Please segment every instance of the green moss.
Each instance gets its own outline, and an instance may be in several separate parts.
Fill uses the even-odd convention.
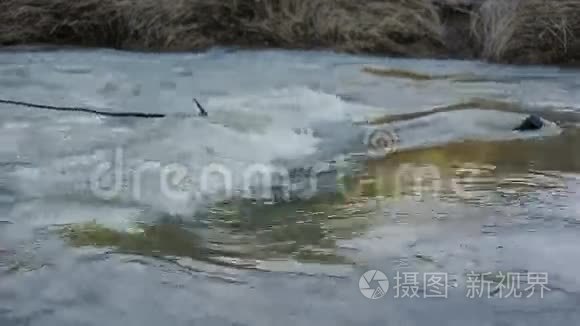
[[[198,216],[204,221],[203,228],[160,218],[156,224],[138,224],[135,232],[130,232],[115,230],[93,222],[69,225],[60,230],[60,235],[73,246],[78,247],[88,246],[113,248],[117,252],[159,257],[190,257],[194,259],[223,264],[223,257],[241,258],[250,260],[291,259],[308,262],[332,263],[345,262],[345,258],[336,254],[336,239],[352,237],[355,231],[361,231],[368,227],[368,216],[371,209],[365,209],[365,198],[352,196],[348,199],[344,194],[327,194],[310,199],[271,204],[245,199],[235,199],[216,205],[203,216]],[[200,231],[204,234],[203,242],[200,237]]]
[[[402,69],[389,69],[381,68],[365,67],[361,70],[366,73],[378,76],[385,77],[408,79],[416,81],[448,80],[460,82],[481,81],[485,80],[484,78],[476,76],[472,74],[450,74],[436,75],[424,74]]]
[[[368,214],[368,210],[355,207],[356,203],[352,199],[348,201],[343,194],[321,196],[308,200],[271,204],[257,203],[251,200],[241,199],[217,205],[207,217],[211,226],[222,230],[226,234],[234,234],[250,239],[253,244],[252,256],[263,259],[274,258],[286,258],[290,256],[300,261],[337,262],[345,262],[345,258],[336,255],[336,239],[347,235],[352,235],[353,231],[365,228],[368,224],[360,223],[359,217]]]
[[[63,237],[68,240],[70,244],[76,247],[92,246],[99,247],[109,247],[116,248],[118,252],[140,254],[152,256],[182,256],[186,257],[199,258],[207,254],[202,248],[199,240],[196,234],[183,228],[178,225],[167,224],[151,225],[141,225],[139,232],[124,232],[111,229],[93,222],[89,223],[70,225],[62,229],[60,232]]]
[[[342,256],[337,255],[330,251],[319,250],[311,249],[305,249],[300,250],[294,254],[294,258],[298,261],[305,262],[328,263],[340,264],[351,263],[348,259]]]

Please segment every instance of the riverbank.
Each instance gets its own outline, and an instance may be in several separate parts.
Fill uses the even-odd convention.
[[[363,1],[341,0],[239,0],[235,1],[193,0],[156,1],[152,0],[83,0],[74,2],[63,0],[5,0],[0,3],[0,44],[4,46],[36,44],[67,45],[146,51],[196,51],[215,46],[228,46],[254,48],[331,49],[341,52],[410,57],[481,59],[494,62],[522,64],[575,64],[580,56],[580,41],[574,37],[580,29],[580,0],[367,0]]]

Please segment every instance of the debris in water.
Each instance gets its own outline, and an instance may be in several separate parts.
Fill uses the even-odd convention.
[[[365,67],[361,70],[366,73],[378,76],[385,77],[400,78],[409,79],[417,81],[444,80],[464,81],[469,81],[477,78],[472,74],[454,74],[432,75],[414,72],[412,71],[400,69],[390,69],[370,67]]]
[[[527,131],[538,130],[542,128],[544,124],[544,123],[541,118],[536,115],[531,114],[533,115],[528,116],[519,126],[514,129],[516,131]]]

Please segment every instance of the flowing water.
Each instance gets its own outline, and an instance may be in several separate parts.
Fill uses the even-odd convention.
[[[0,103],[0,325],[402,325],[574,325],[580,318],[580,255],[579,172],[580,71],[570,69],[502,66],[465,61],[410,60],[341,55],[324,52],[215,50],[199,54],[146,54],[98,50],[50,50],[0,52],[0,99],[61,106],[82,106],[114,111],[160,112],[169,115],[162,119],[117,118],[81,113],[47,111]],[[367,299],[359,289],[361,276],[368,270],[381,270],[391,283],[376,299]],[[532,112],[546,119],[544,129],[519,133],[511,130]],[[198,117],[191,98],[196,97],[209,112],[209,118]],[[437,275],[446,279],[439,288],[429,282]],[[375,278],[367,287],[380,288]]]

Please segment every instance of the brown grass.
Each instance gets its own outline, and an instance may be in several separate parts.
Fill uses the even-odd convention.
[[[471,29],[480,47],[481,57],[488,60],[513,63],[567,63],[577,61],[580,57],[580,40],[575,36],[580,34],[580,0],[487,0],[481,7],[472,21]]]
[[[345,52],[420,57],[479,57],[486,60],[513,63],[571,63],[580,60],[580,41],[576,36],[580,31],[580,0],[343,0],[0,0],[0,45],[31,44],[49,44],[106,47],[135,50],[158,51],[200,50],[213,46],[272,47],[306,49],[324,48]]]
[[[22,44],[41,43],[107,47],[144,50],[194,50],[216,45],[257,47],[308,48],[330,48],[342,51],[421,56],[443,53],[442,28],[436,8],[427,0],[185,0],[0,0],[0,44]]]

